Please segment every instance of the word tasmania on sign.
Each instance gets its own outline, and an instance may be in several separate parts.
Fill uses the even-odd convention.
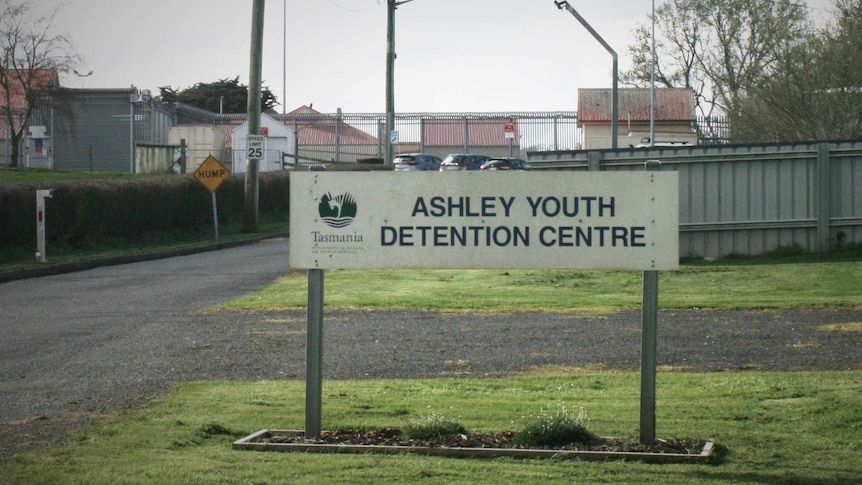
[[[290,175],[290,267],[312,269],[409,268],[464,269],[604,269],[665,270],[678,268],[678,176],[676,172],[516,172],[297,172]]]

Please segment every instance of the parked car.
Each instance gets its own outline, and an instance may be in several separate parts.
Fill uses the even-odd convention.
[[[450,154],[445,158],[444,158],[440,166],[440,171],[447,171],[480,170],[481,166],[491,158],[489,156],[476,154]]]
[[[480,167],[481,170],[528,170],[529,166],[524,160],[516,158],[495,158],[489,160]]]
[[[434,155],[421,153],[410,153],[408,154],[400,154],[395,157],[393,161],[393,166],[395,171],[438,171],[442,160],[438,157]]]

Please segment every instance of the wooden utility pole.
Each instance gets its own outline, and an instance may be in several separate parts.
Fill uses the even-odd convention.
[[[252,14],[249,85],[247,107],[247,123],[249,135],[260,135],[261,101],[262,51],[265,0],[254,0]],[[243,232],[257,232],[258,228],[259,180],[259,164],[257,159],[246,158],[243,213],[244,217]]]

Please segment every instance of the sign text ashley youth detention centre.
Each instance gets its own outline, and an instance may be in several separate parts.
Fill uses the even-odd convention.
[[[464,269],[598,269],[661,270],[678,269],[678,176],[676,172],[429,172],[411,173],[377,172],[297,172],[291,174],[290,207],[290,267],[313,269],[407,268]]]

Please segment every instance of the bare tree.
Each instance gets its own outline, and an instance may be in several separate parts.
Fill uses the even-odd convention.
[[[29,3],[10,0],[0,0],[0,96],[0,113],[2,117],[0,132],[4,127],[11,144],[10,166],[19,167],[21,141],[27,132],[29,119],[34,110],[51,98],[51,93],[59,89],[59,73],[69,72],[79,59],[72,49],[71,42],[63,35],[52,33],[54,20],[59,6],[46,16],[32,16]]]
[[[711,114],[715,108],[729,115],[736,112],[741,98],[764,79],[766,74],[779,60],[782,46],[801,40],[808,30],[807,13],[803,2],[795,0],[669,0],[655,10],[655,20],[657,33],[655,65],[657,84],[672,87],[690,87],[696,92],[699,110],[704,114]],[[636,43],[628,48],[633,60],[633,69],[623,74],[624,82],[636,85],[648,85],[652,68],[651,26],[641,24],[636,31]]]
[[[662,34],[655,41],[656,61],[654,66],[652,60],[652,29],[650,25],[639,24],[634,33],[637,41],[628,47],[628,51],[633,61],[633,69],[620,74],[622,82],[637,87],[648,87],[651,80],[653,66],[655,69],[655,79],[658,87],[687,87],[692,89],[696,96],[696,107],[701,114],[706,116],[711,115],[715,105],[715,95],[710,89],[710,83],[703,72],[697,69],[698,61],[701,57],[703,26],[694,11],[677,8],[675,4],[668,3],[660,6],[656,11],[656,30]]]
[[[797,141],[862,138],[862,120],[859,115],[862,110],[862,0],[836,0],[836,21],[810,37],[804,43],[788,46],[785,56],[767,78],[743,100],[739,114],[733,125],[741,129],[739,141]]]

